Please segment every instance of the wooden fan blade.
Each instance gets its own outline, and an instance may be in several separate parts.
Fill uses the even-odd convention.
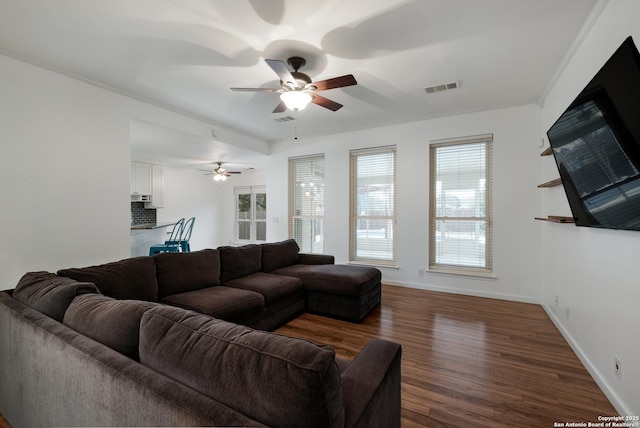
[[[282,88],[241,88],[233,87],[229,90],[236,91],[259,92],[277,92],[282,91]]]
[[[336,111],[343,107],[343,105],[316,94],[312,94],[312,100],[311,102],[318,105],[333,111]]]
[[[277,74],[281,81],[285,83],[290,82],[297,86],[296,80],[294,78],[284,62],[279,60],[265,59],[267,63],[274,71]]]
[[[224,173],[229,175],[233,174],[240,174],[243,172],[237,171],[228,171]]]
[[[315,86],[317,91],[320,91],[337,88],[355,85],[358,84],[353,75],[349,74],[350,75],[346,75],[334,78],[316,82],[313,82],[312,85]]]
[[[273,113],[281,113],[285,111],[286,111],[287,107],[285,103],[283,101],[279,101],[281,102],[274,108]]]

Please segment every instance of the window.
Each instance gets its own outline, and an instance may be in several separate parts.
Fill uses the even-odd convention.
[[[396,146],[388,146],[375,148],[350,151],[350,261],[383,266],[395,266],[395,226],[396,222],[395,211]]]
[[[266,241],[266,190],[265,186],[251,186],[249,187],[235,187],[234,191],[236,199],[236,239],[239,241]]]
[[[323,253],[324,249],[323,243],[324,239],[324,174],[325,168],[324,155],[319,154],[289,159],[289,234],[298,244],[302,252],[311,253]]]
[[[429,269],[464,274],[486,275],[492,272],[492,146],[493,135],[480,136],[451,140],[440,140],[432,143],[430,147],[430,252]]]

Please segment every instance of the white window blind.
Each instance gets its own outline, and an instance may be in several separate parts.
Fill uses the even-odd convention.
[[[493,136],[489,134],[480,136],[433,142],[430,147],[430,251],[429,270],[452,271],[456,273],[484,275],[492,272],[492,145]]]
[[[396,223],[395,208],[396,166],[396,150],[395,146],[382,147],[358,150],[351,150],[350,155],[350,261],[383,266],[395,266],[395,227]]]
[[[266,241],[266,186],[242,186],[233,188],[236,200],[236,240],[241,241]]]
[[[323,153],[308,156],[289,158],[289,234],[298,244],[302,252],[322,254],[324,250],[324,190],[325,162]]]

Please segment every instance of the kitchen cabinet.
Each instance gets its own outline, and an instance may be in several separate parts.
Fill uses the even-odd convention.
[[[131,188],[131,196],[148,196],[152,195],[152,165],[138,162],[131,162],[131,176],[130,180]]]
[[[145,202],[145,208],[162,208],[164,205],[164,186],[163,167],[156,165],[152,165],[151,180],[151,186],[152,190],[151,197],[149,202]]]

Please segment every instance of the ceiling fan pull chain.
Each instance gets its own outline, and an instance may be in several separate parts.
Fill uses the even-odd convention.
[[[297,128],[298,116],[297,118],[298,109],[295,109],[294,112],[295,119],[294,122],[294,140],[297,140],[298,138],[297,133],[298,135]]]

